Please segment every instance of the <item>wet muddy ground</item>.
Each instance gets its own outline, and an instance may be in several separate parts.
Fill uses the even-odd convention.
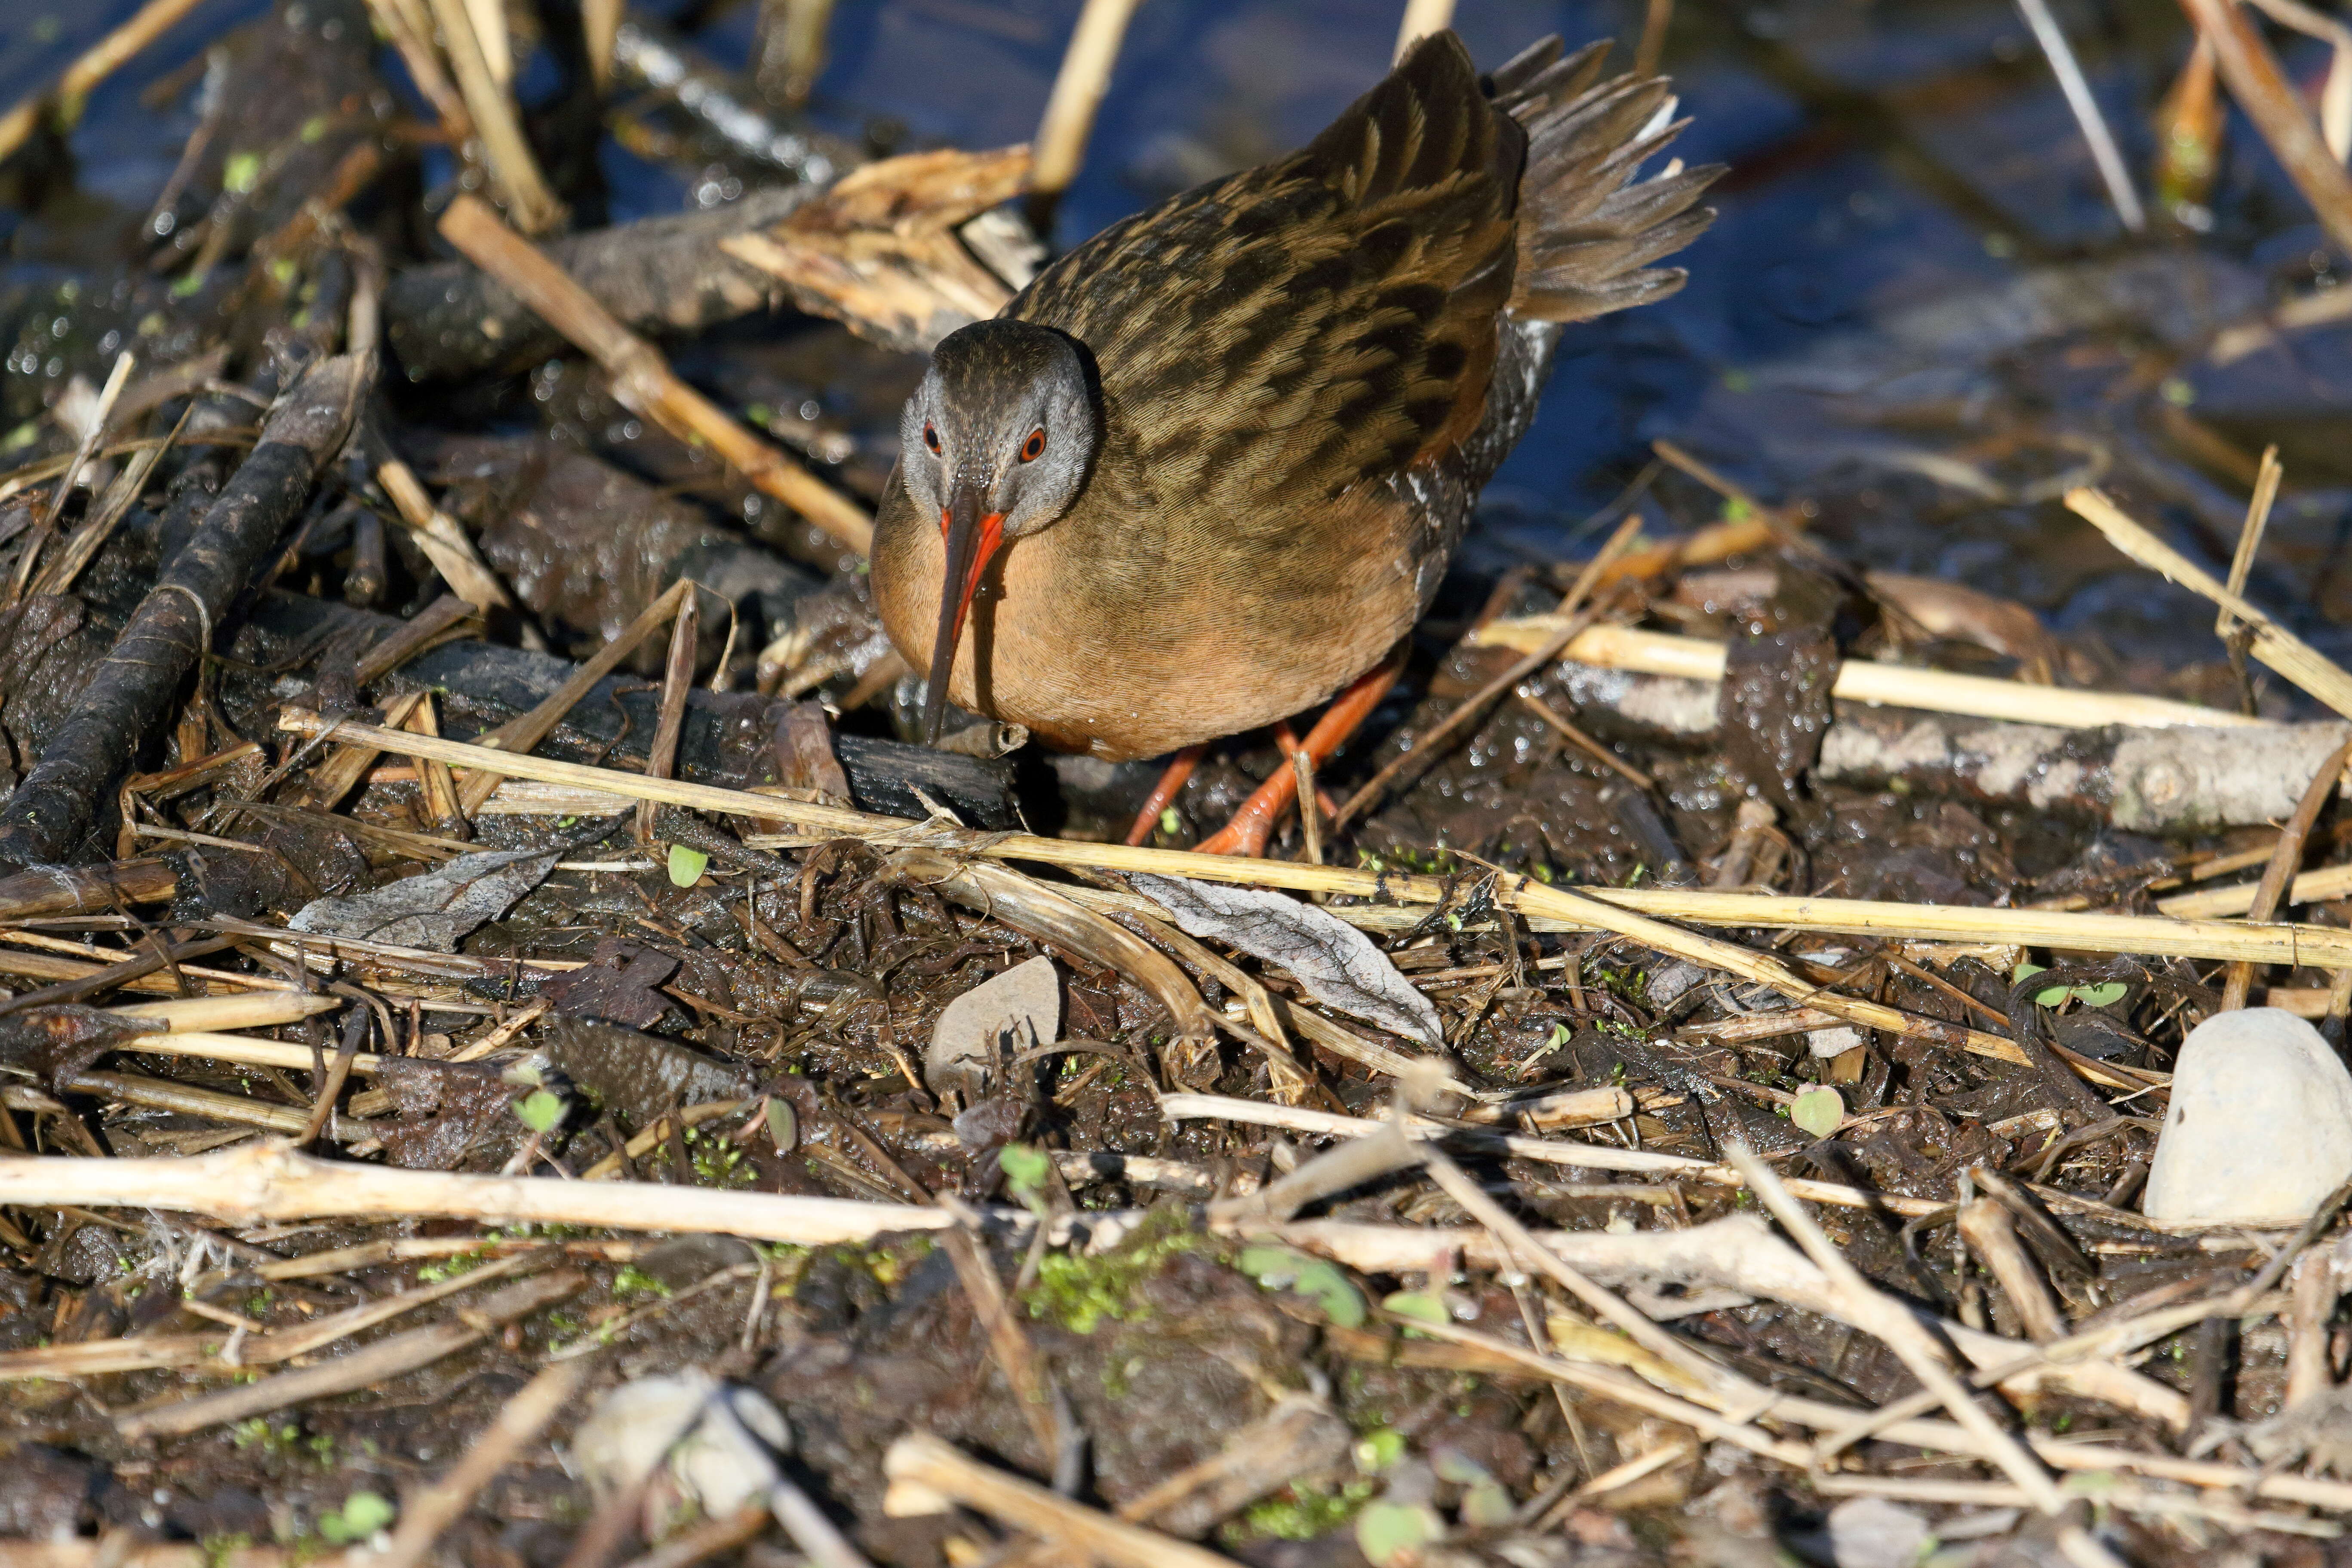
[[[0,163],[0,768],[12,789],[76,733],[97,669],[241,468],[273,402],[382,315],[383,365],[234,594],[181,637],[206,651],[45,855],[89,877],[0,879],[0,1169],[187,1161],[184,1197],[44,1196],[0,1213],[0,1563],[277,1565],[344,1551],[514,1568],[1194,1563],[1183,1542],[1264,1567],[2068,1561],[2332,1563],[2344,1555],[2337,1299],[2291,1305],[2284,1258],[2332,1237],[2152,1224],[2138,1210],[2176,1051],[2231,984],[2221,960],[2004,934],[1710,920],[1746,963],[1538,899],[1583,889],[1773,894],[2005,913],[2158,914],[2263,872],[2334,733],[2305,745],[2325,705],[2216,636],[2209,602],[2126,560],[2061,497],[2093,483],[2220,575],[2272,445],[2285,474],[2244,594],[2327,658],[2352,654],[2343,258],[2244,116],[2220,114],[2208,174],[2156,175],[2191,32],[2168,5],[2059,9],[2155,214],[2127,236],[2020,14],[1990,0],[1675,7],[1662,48],[1693,121],[1677,152],[1731,165],[1680,296],[1572,331],[1535,428],[1495,482],[1394,692],[1270,846],[1290,913],[1216,922],[1113,854],[1160,770],[1045,754],[973,723],[947,752],[918,746],[920,679],[893,668],[856,553],[700,446],[626,405],[596,362],[512,300],[488,307],[435,223],[488,178],[356,0],[210,0]],[[762,99],[753,5],[646,6],[601,100],[573,7],[507,5],[524,129],[574,233],[764,201],[888,153],[1027,138],[1076,16],[1069,5],[894,0],[839,8],[806,110]],[[1064,247],[1167,193],[1298,143],[1380,73],[1395,35],[1387,8],[1156,1],[1137,15],[1083,170],[1043,236]],[[745,278],[705,254],[642,320],[679,376],[866,507],[882,491],[922,355],[812,314],[725,304]],[[2122,731],[1892,711],[1829,695],[1840,666],[1866,662],[2258,715],[2303,747],[2222,809],[2147,807]],[[1830,1455],[1822,1435],[1914,1396],[1917,1372],[1777,1232],[1738,1148],[1794,1186],[1838,1254],[1981,1369],[2116,1324],[2147,1333],[2074,1363],[1999,1371],[1998,1419],[2073,1481],[2054,1512],[1927,1402]],[[288,1137],[334,1166],[646,1195],[638,1220],[545,1219],[413,1194],[273,1217],[212,1189]],[[534,754],[599,769],[614,795],[527,777],[468,804],[479,768],[293,728],[306,713],[470,742],[522,720],[688,578],[699,632],[650,635],[562,710]],[[1723,648],[1721,684],[1521,657],[1626,520],[1618,548],[1676,547],[1587,584],[1598,619]],[[1145,844],[1189,849],[1286,762],[1264,733],[1214,747]],[[31,5],[0,20],[0,100],[37,89],[130,12]],[[1456,23],[1482,64],[1545,32],[1636,39],[1643,6],[1464,3]],[[311,1013],[228,1016],[209,1057],[96,1010],[155,998],[292,996]],[[923,1432],[1136,1538],[910,1477]],[[404,467],[508,598],[471,616],[386,470]],[[2342,970],[2283,949],[2250,994],[2343,1030]],[[959,1022],[950,1005],[1042,956],[1055,968],[1043,1027]],[[774,798],[776,816],[646,807],[626,789],[655,776]],[[766,141],[654,79],[672,48],[733,89]],[[2283,872],[2335,866],[2348,834],[2332,801],[2288,834]],[[859,1203],[856,1239],[789,1233],[852,1210],[707,1210],[729,1194]],[[613,1459],[644,1389],[692,1443]],[[2277,34],[2290,78],[2318,99],[2328,47]],[[2294,905],[2305,931],[2352,925],[2341,886]],[[1442,1132],[1447,1163],[1423,1164],[1387,1118]],[[68,494],[57,483],[95,425],[108,442]],[[1107,851],[1021,858],[1013,832]],[[793,1524],[797,1495],[845,1539]]]

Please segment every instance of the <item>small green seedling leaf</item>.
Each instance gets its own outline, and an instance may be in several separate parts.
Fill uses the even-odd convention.
[[[1289,1290],[1314,1300],[1327,1318],[1341,1328],[1360,1327],[1368,1316],[1364,1299],[1344,1271],[1332,1263],[1280,1247],[1256,1246],[1244,1249],[1236,1265],[1265,1289]]]
[[[2120,1001],[2129,989],[2126,983],[2118,981],[2070,986],[2053,985],[2035,993],[2033,998],[2037,1005],[2055,1008],[2070,998],[2084,1006],[2105,1007]],[[2013,972],[2013,982],[2021,982],[2044,971],[2046,966],[2021,961]]]
[[[1438,1450],[1431,1456],[1432,1468],[1440,1479],[1460,1486],[1468,1486],[1494,1479],[1487,1468],[1456,1449],[1446,1447]]]
[[[1843,1099],[1837,1090],[1827,1086],[1813,1086],[1798,1093],[1790,1110],[1790,1120],[1801,1129],[1817,1139],[1830,1137],[1843,1123],[1845,1114]]]
[[[1162,809],[1158,821],[1160,831],[1172,836],[1180,831],[1181,825],[1181,818],[1175,807],[1170,806]]]
[[[798,1139],[797,1112],[789,1101],[772,1096],[766,1102],[765,1120],[767,1129],[779,1154],[788,1154],[796,1147]]]
[[[1404,1454],[1406,1442],[1402,1434],[1387,1427],[1378,1427],[1356,1442],[1352,1451],[1353,1460],[1359,1471],[1368,1475],[1379,1473],[1395,1463]]]
[[[393,1523],[396,1512],[390,1502],[373,1491],[362,1490],[351,1493],[341,1510],[319,1520],[319,1535],[328,1542],[340,1545],[363,1541]]]
[[[1382,1307],[1394,1315],[1411,1320],[1444,1325],[1450,1323],[1451,1320],[1444,1303],[1433,1290],[1395,1292],[1383,1299]]]
[[[1508,1490],[1499,1482],[1490,1478],[1472,1485],[1464,1495],[1459,1510],[1462,1523],[1471,1528],[1483,1530],[1498,1529],[1510,1524],[1516,1517],[1516,1506]]]
[[[251,192],[257,183],[262,165],[262,159],[258,153],[248,152],[233,153],[226,161],[223,176],[223,188],[232,194],[244,195]]]
[[[524,1097],[516,1104],[516,1113],[528,1128],[536,1132],[544,1133],[551,1131],[562,1121],[567,1104],[560,1095],[546,1089],[538,1089]]]
[[[708,868],[709,858],[708,854],[674,842],[669,847],[667,858],[667,874],[673,884],[680,888],[691,888],[698,882]]]
[[[1427,1506],[1382,1501],[1368,1505],[1356,1521],[1356,1541],[1365,1558],[1376,1568],[1398,1568],[1410,1562],[1443,1533],[1443,1523]]]
[[[999,1163],[1013,1197],[1026,1207],[1036,1209],[1044,1205],[1049,1174],[1049,1156],[1040,1150],[1027,1145],[1009,1144],[1000,1151]]]

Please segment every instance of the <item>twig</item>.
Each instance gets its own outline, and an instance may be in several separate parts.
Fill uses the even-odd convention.
[[[558,331],[599,361],[607,372],[615,400],[686,441],[701,440],[755,487],[792,507],[844,545],[864,556],[871,548],[872,522],[859,506],[826,486],[778,449],[757,437],[674,374],[651,343],[629,331],[545,255],[506,226],[492,209],[474,197],[460,195],[452,204],[438,226],[444,237],[484,271],[496,277]]]
[[[481,1490],[546,1427],[577,1389],[590,1368],[586,1362],[547,1365],[508,1402],[477,1436],[459,1461],[436,1480],[403,1500],[399,1520],[386,1550],[367,1559],[372,1568],[418,1568],[442,1533],[464,1515]]]
[[[6,599],[10,605],[22,598],[46,542],[72,490],[77,488],[102,437],[135,362],[134,355],[127,350],[118,354],[87,426],[79,437],[73,458],[47,497],[34,531],[22,548]]]
[[[1032,185],[1037,196],[1049,204],[1065,191],[1077,173],[1129,23],[1139,0],[1086,0],[1053,87],[1034,142],[1036,152]]]
[[[2138,235],[2146,229],[2146,216],[2126,164],[2077,59],[2045,0],[2016,0],[2050,65],[2087,144],[2119,218],[2126,231]]]
[[[2269,863],[2254,891],[2246,918],[2258,923],[2273,919],[2301,860],[2310,832],[2321,811],[2341,785],[2347,763],[2352,762],[2352,738],[2329,755],[2315,775],[2289,821],[2279,835]],[[2254,964],[2242,959],[2230,965],[2221,1005],[2224,1011],[2244,1007],[2253,981]]]
[[[477,744],[524,754],[537,747],[591,690],[680,608],[696,589],[690,580],[681,579],[646,607],[615,637],[578,667],[556,691],[526,713],[506,722],[479,739]],[[489,769],[470,772],[458,795],[466,816],[476,816],[506,775]]]
[[[151,0],[142,8],[69,64],[53,85],[23,100],[0,117],[0,161],[5,161],[31,136],[44,114],[53,112],[57,121],[70,126],[89,91],[199,5],[202,0]]]
[[[688,591],[679,598],[672,621],[655,733],[649,750],[646,776],[665,780],[675,776],[678,740],[682,734],[688,697],[692,688],[699,638],[699,597],[690,580],[681,580]],[[636,809],[635,832],[639,845],[652,845],[656,807],[655,802],[642,801]]]
[[[2053,1518],[2063,1514],[2066,1500],[2037,1458],[1989,1415],[1947,1365],[1942,1349],[1910,1311],[1882,1294],[1858,1272],[1770,1170],[1744,1144],[1726,1144],[1727,1155],[1763,1203],[1828,1279],[1854,1321],[1889,1347],[1921,1383],[1937,1394],[1954,1418],[1981,1447],[1983,1454],[2010,1476],[2037,1510]],[[2058,1531],[2063,1552],[2077,1564],[2123,1565],[2076,1525],[2061,1521]]]
[[[2338,249],[2352,254],[2352,177],[2331,151],[2252,20],[2231,0],[2181,0],[2182,7],[2215,51],[2218,68],[2232,97],[2252,120]]]
[[[2097,489],[2085,487],[2066,493],[2067,508],[2093,523],[2126,557],[2205,597],[2241,620],[2251,634],[2250,652],[2336,712],[2352,717],[2352,675],[2300,639],[2153,534]],[[2221,0],[2183,0],[2195,8]]]
[[[2062,1337],[2066,1323],[2042,1277],[2019,1238],[2009,1208],[1995,1198],[1979,1198],[1962,1206],[1956,1221],[1959,1235],[1990,1271],[2015,1310],[2028,1337],[2042,1344]]]
[[[434,503],[410,466],[392,454],[372,428],[368,444],[373,450],[376,479],[424,553],[453,593],[478,609],[516,605],[516,601],[495,572],[481,558],[462,527]]]
[[[1651,775],[1619,756],[1537,698],[1523,692],[1517,694],[1520,703],[1570,742],[1643,791],[1654,787],[1654,782]]]
[[[769,1507],[752,1501],[724,1517],[710,1519],[679,1531],[649,1552],[624,1564],[622,1568],[689,1568],[708,1559],[744,1546],[762,1533],[773,1519]]]

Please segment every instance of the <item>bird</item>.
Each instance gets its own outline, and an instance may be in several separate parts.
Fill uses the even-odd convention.
[[[1691,242],[1715,216],[1697,202],[1720,167],[1643,169],[1682,131],[1670,82],[1629,73],[1603,79],[1605,40],[1570,54],[1548,37],[1482,78],[1458,37],[1444,30],[1419,40],[1387,75],[1299,151],[1181,193],[1109,226],[1047,266],[998,313],[945,335],[902,416],[900,458],[877,510],[870,577],[882,626],[910,668],[928,672],[922,729],[936,742],[948,703],[1026,730],[1046,747],[1115,761],[1176,755],[1129,839],[1139,843],[1207,742],[1271,724],[1291,752],[1287,719],[1339,694],[1302,744],[1317,763],[1330,756],[1377,706],[1468,524],[1478,491],[1528,427],[1564,326],[1672,295],[1687,273],[1653,264]],[[1203,850],[1259,854],[1296,792],[1295,770],[1282,766]]]

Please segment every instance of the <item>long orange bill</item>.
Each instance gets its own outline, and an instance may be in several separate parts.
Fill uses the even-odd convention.
[[[978,495],[960,485],[953,488],[940,521],[946,544],[946,569],[925,700],[923,730],[927,742],[935,743],[940,735],[956,649],[979,582],[1002,542],[1002,513],[981,514]]]

